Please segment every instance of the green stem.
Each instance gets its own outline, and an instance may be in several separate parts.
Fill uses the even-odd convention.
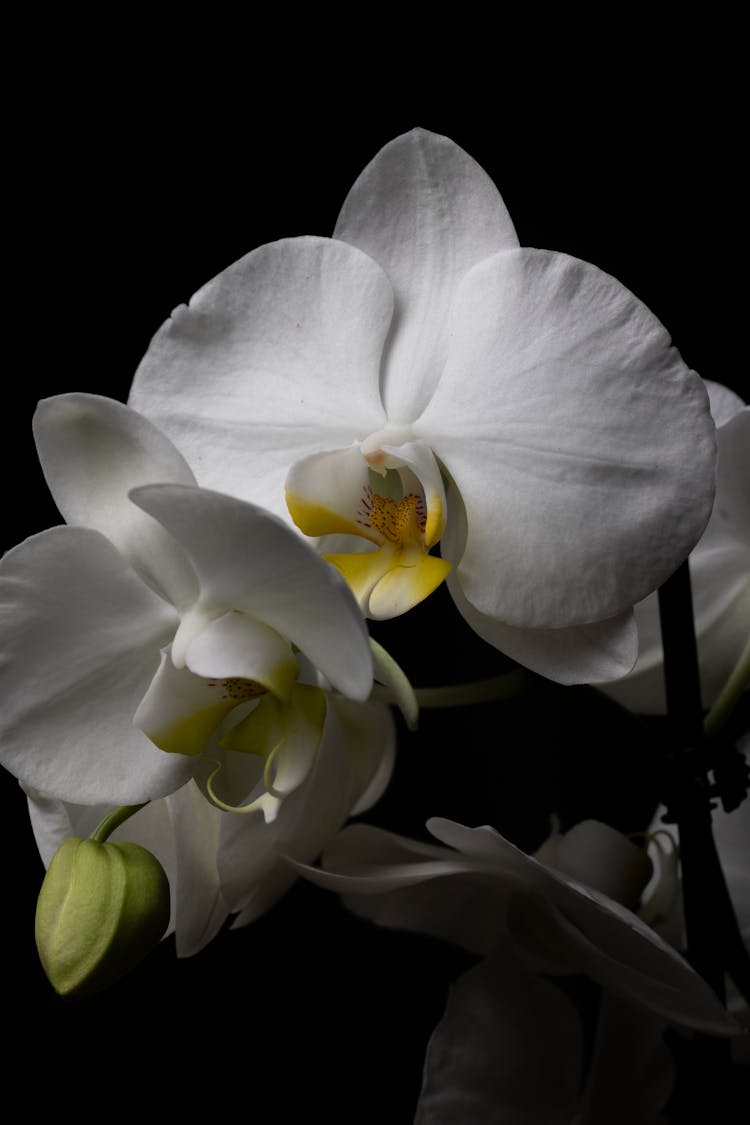
[[[138,804],[121,806],[106,814],[90,835],[89,840],[98,843],[104,843],[113,831],[148,803],[148,802]]]
[[[722,689],[716,701],[704,719],[704,730],[707,737],[714,738],[720,736],[727,724],[734,708],[745,690],[750,686],[750,638],[749,638],[738,661]]]
[[[490,678],[454,685],[416,689],[415,693],[420,707],[435,708],[462,706],[492,701],[513,699],[522,693],[528,685],[528,675],[521,669],[515,669],[510,672]]]

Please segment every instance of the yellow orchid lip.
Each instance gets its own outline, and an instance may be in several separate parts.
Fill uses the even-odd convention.
[[[366,617],[385,619],[401,614],[423,600],[439,586],[452,568],[448,562],[429,553],[445,529],[445,506],[438,487],[431,480],[426,488],[408,464],[399,462],[393,453],[370,441],[361,445],[300,464],[287,482],[286,502],[293,521],[305,534],[318,537],[335,534],[352,535],[373,545],[374,550],[324,554],[325,558],[342,573]],[[336,495],[337,473],[349,481],[343,494]],[[319,469],[325,461],[324,475]]]

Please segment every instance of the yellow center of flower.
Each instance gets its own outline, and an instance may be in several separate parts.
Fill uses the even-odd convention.
[[[237,677],[231,677],[220,680],[210,680],[206,681],[208,687],[218,687],[223,689],[221,700],[230,700],[235,704],[256,698],[266,693],[268,689],[260,683],[252,679]]]
[[[359,513],[358,523],[377,532],[389,543],[396,547],[407,548],[415,547],[424,548],[424,534],[426,522],[426,513],[423,497],[411,493],[398,500],[375,493],[368,485],[364,490]]]

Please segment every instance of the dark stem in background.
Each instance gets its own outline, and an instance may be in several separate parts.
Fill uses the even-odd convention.
[[[683,903],[688,959],[723,1001],[725,997],[725,973],[729,974],[746,997],[750,994],[750,966],[726,884],[712,832],[712,796],[721,792],[709,775],[713,767],[712,749],[704,737],[698,661],[694,624],[689,566],[686,560],[658,591],[664,662],[665,687],[670,727],[670,747],[666,772],[665,819],[677,823],[679,833]],[[686,1096],[716,1113],[725,1095],[730,1057],[730,1041],[716,1037],[698,1036],[696,1064],[685,1074]]]

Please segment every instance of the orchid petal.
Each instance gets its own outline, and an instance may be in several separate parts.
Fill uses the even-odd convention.
[[[422,1088],[414,1125],[551,1125],[570,1125],[578,1102],[584,1055],[582,1025],[573,1004],[558,987],[531,974],[511,944],[504,941],[492,955],[465,973],[451,989],[445,1013],[432,1035],[426,1053]]]
[[[652,865],[647,852],[615,829],[601,822],[589,819],[578,823],[561,836],[557,843],[555,861],[551,865],[559,871],[593,887],[630,909],[634,908],[652,873]]]
[[[441,546],[442,554],[454,564],[454,569],[447,577],[447,584],[457,609],[477,635],[524,666],[554,681],[565,684],[606,682],[626,674],[632,668],[638,654],[638,635],[633,611],[629,611],[610,620],[558,629],[521,629],[509,625],[477,610],[465,597],[455,565],[462,556],[466,539],[466,512],[452,488],[449,494],[449,518]]]
[[[323,868],[300,868],[300,873],[317,885],[341,894],[344,902],[352,912],[386,927],[428,934],[459,945],[474,954],[488,954],[506,931],[506,913],[511,889],[517,885],[511,873],[504,890],[491,866],[481,871],[470,859],[436,846],[409,839],[363,824],[346,827],[327,847],[322,858]]]
[[[381,353],[392,315],[392,290],[380,267],[354,247],[327,239],[307,237],[290,239],[259,247],[218,275],[193,296],[189,305],[177,308],[155,336],[135,376],[129,402],[167,432],[193,468],[200,483],[264,505],[284,517],[284,481],[290,464],[322,448],[344,447],[385,422],[379,391]]]
[[[357,444],[345,449],[318,453],[296,462],[289,471],[285,485],[287,506],[294,522],[306,535],[314,537],[331,534],[342,534],[362,537],[379,545],[382,538],[364,525],[359,513],[369,480],[369,468]]]
[[[205,800],[196,783],[192,781],[166,799],[166,803],[173,830],[176,849],[176,870],[173,882],[173,896],[175,913],[176,947],[178,957],[189,957],[199,952],[216,936],[228,915],[228,910],[220,888],[217,861],[220,826],[222,814]]]
[[[243,613],[230,612],[211,622],[187,645],[186,665],[193,673],[204,678],[224,680],[227,690],[227,680],[241,680],[237,686],[241,693],[246,681],[252,681],[275,694],[279,699],[288,700],[300,669],[292,653],[290,644],[274,630]]]
[[[157,747],[168,754],[192,757],[203,753],[211,742],[214,731],[239,702],[258,694],[257,689],[249,688],[246,695],[239,694],[232,683],[228,687],[223,680],[209,679],[194,674],[188,668],[175,668],[169,649],[164,649],[161,663],[140,703],[132,722]],[[240,684],[253,684],[250,680]]]
[[[269,794],[277,800],[270,806],[276,815],[278,803],[304,782],[313,766],[322,735],[326,711],[326,694],[320,689],[311,685],[295,684],[288,703],[282,703],[272,696],[265,696],[253,711],[223,737],[221,746],[228,750],[259,754],[266,759],[265,784]]]
[[[135,490],[131,499],[161,522],[179,542],[194,566],[201,586],[200,608],[217,617],[227,608],[241,611],[271,627],[298,647],[340,692],[356,699],[365,699],[372,687],[372,663],[366,629],[355,602],[339,574],[274,516],[252,505],[221,494],[177,486],[155,486]]]
[[[117,805],[139,803],[174,791],[190,777],[190,765],[159,753],[131,722],[158,664],[160,647],[168,640],[177,620],[173,610],[142,583],[120,554],[99,532],[79,528],[57,527],[30,538],[7,554],[0,565],[0,690],[5,701],[0,723],[3,763],[26,785],[53,797],[77,803]]]
[[[741,654],[750,634],[750,552],[743,548],[707,552],[697,549],[690,558],[695,626],[698,648],[702,702],[706,707],[713,704]],[[664,685],[663,654],[659,621],[658,598],[655,593],[638,605],[635,611],[639,640],[638,659],[633,669],[624,679],[601,685],[608,695],[633,711],[643,714],[665,714],[667,709]]]
[[[354,704],[340,696],[331,695],[328,708],[333,707],[349,752],[349,766],[352,776],[352,797],[353,803],[348,815],[357,816],[371,808],[383,793],[390,779],[394,766],[396,746],[396,728],[390,708],[377,703]]]
[[[135,508],[128,498],[128,490],[139,485],[166,482],[194,484],[194,476],[172,443],[145,418],[115,400],[88,394],[66,394],[43,400],[38,405],[33,424],[38,454],[52,496],[66,522],[102,532],[121,552],[148,585],[178,608],[191,603],[197,594],[197,584],[189,564],[170,536],[149,516]]]
[[[701,549],[724,544],[729,540],[750,548],[750,490],[747,483],[750,478],[750,407],[744,407],[718,429],[718,454],[716,500],[706,532],[699,545]]]
[[[601,995],[592,1059],[587,1078],[580,1117],[575,1118],[576,1125],[635,1125],[667,1125],[668,1118],[663,1112],[672,1092],[675,1076],[675,1062],[664,1041],[665,1024],[663,1020],[605,989]]]
[[[448,575],[448,586],[457,608],[474,632],[484,640],[519,663],[545,677],[561,684],[598,683],[607,682],[615,676],[623,676],[632,668],[638,654],[638,635],[634,613],[630,611],[609,620],[585,625],[556,629],[521,629],[506,625],[476,610],[464,596],[458,576]]]
[[[719,383],[709,380],[703,380],[709,397],[711,415],[718,430],[744,409],[745,403],[739,395],[729,388]]]
[[[717,491],[711,518],[704,534],[689,559],[703,704],[713,704],[740,656],[750,634],[750,504],[746,482],[750,479],[750,412],[732,392],[716,384],[707,384],[713,409],[724,420],[718,431]],[[657,594],[652,594],[636,607],[639,647],[638,660],[627,678],[605,685],[606,692],[622,704],[642,714],[664,713],[666,709],[663,669],[663,656]]]
[[[536,629],[578,626],[618,617],[666,579],[694,545],[707,523],[713,496],[714,429],[701,379],[686,368],[657,319],[619,283],[595,267],[562,254],[533,250],[504,251],[473,268],[460,285],[452,312],[451,349],[443,376],[413,432],[430,444],[455,483],[468,513],[468,537],[457,575],[465,596],[478,610],[510,626]]]
[[[626,999],[635,1000],[669,1021],[716,1035],[731,1036],[737,1034],[737,1026],[704,980],[662,939],[628,910],[590,888],[568,881],[563,894],[556,893],[554,902],[537,895],[531,900],[518,898],[509,911],[510,931],[515,940],[548,972],[559,972],[566,966],[568,972],[584,974]]]
[[[387,355],[383,394],[390,420],[407,422],[420,413],[439,379],[448,345],[448,313],[456,287],[465,273],[476,263],[499,250],[519,245],[510,218],[493,182],[471,157],[446,137],[416,129],[388,143],[362,172],[344,202],[333,236],[362,249],[383,267],[394,286],[396,303],[393,332]]]
[[[375,620],[386,620],[404,613],[425,599],[445,580],[451,569],[451,564],[441,558],[416,551],[409,552],[407,561],[401,562],[393,548],[384,547],[375,551],[340,554],[326,554],[325,558],[342,574],[364,615]]]

